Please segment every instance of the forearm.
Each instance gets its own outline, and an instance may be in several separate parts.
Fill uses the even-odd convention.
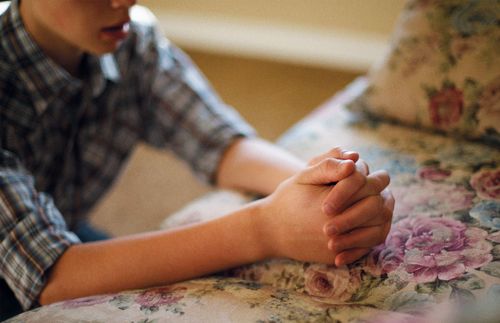
[[[261,260],[266,256],[258,240],[259,229],[257,219],[260,206],[255,202],[236,212],[224,217],[204,223],[175,230],[153,232],[105,241],[71,246],[60,258],[51,271],[48,282],[40,297],[40,304],[46,304],[62,300],[90,295],[115,292],[127,289],[141,288],[180,281],[240,265]]]
[[[273,192],[281,182],[305,168],[305,163],[288,152],[266,141],[259,139],[242,139],[235,142],[228,150],[225,154],[219,167],[217,178],[217,183],[220,187],[236,189],[258,193],[267,195]]]

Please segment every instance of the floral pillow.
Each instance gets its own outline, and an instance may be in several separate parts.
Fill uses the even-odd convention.
[[[500,143],[500,31],[498,24],[500,17],[500,2],[496,0],[451,0],[447,1],[427,0],[409,0],[404,8],[393,36],[389,52],[381,62],[373,67],[368,76],[369,82],[362,94],[348,106],[352,111],[361,112],[369,116],[405,124],[478,139],[485,139],[496,144]]]

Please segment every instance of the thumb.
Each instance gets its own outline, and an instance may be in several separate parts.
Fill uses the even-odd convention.
[[[325,185],[335,183],[347,177],[353,173],[355,169],[355,163],[351,160],[341,160],[333,158],[327,158],[322,161],[314,165],[307,168],[299,173],[297,180],[298,184],[321,185]]]
[[[316,164],[322,161],[327,158],[334,158],[344,160],[351,160],[356,163],[359,159],[359,155],[357,152],[349,151],[344,150],[339,147],[335,147],[327,152],[313,158],[309,161],[308,165],[311,166]]]

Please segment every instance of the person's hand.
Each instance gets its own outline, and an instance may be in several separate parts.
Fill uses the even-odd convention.
[[[387,188],[390,181],[389,175],[384,171],[379,171],[369,174],[368,166],[360,159],[356,164],[358,170],[337,184],[326,197],[323,206],[323,211],[331,217],[323,227],[324,233],[329,237],[328,248],[336,254],[335,264],[339,266],[353,262],[369,252],[372,247],[384,242],[390,230],[395,202],[391,192]]]
[[[367,183],[364,189],[362,189],[351,198],[350,206],[339,214],[335,215],[325,224],[323,229],[325,234],[329,237],[328,248],[336,254],[335,264],[339,266],[354,262],[369,252],[371,248],[384,242],[390,230],[392,221],[392,215],[395,203],[391,192],[387,189],[382,189],[388,185],[388,175],[382,171],[371,174],[367,178]]]
[[[335,255],[328,247],[328,238],[322,231],[324,224],[331,218],[322,211],[322,204],[332,189],[332,183],[336,183],[348,177],[355,172],[356,167],[353,160],[341,160],[325,156],[320,162],[315,163],[304,170],[284,181],[278,187],[271,195],[259,201],[261,212],[259,212],[259,223],[263,247],[266,252],[266,257],[285,257],[303,261],[309,261],[333,264]]]

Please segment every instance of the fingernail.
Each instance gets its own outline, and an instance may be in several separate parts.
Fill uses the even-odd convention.
[[[344,264],[344,262],[340,257],[336,256],[335,261],[336,268],[337,267],[342,267]]]
[[[327,246],[329,250],[333,251],[334,247],[334,245],[333,240],[329,240]]]
[[[332,205],[327,203],[323,205],[323,212],[327,215],[331,215],[335,213],[335,209]]]

